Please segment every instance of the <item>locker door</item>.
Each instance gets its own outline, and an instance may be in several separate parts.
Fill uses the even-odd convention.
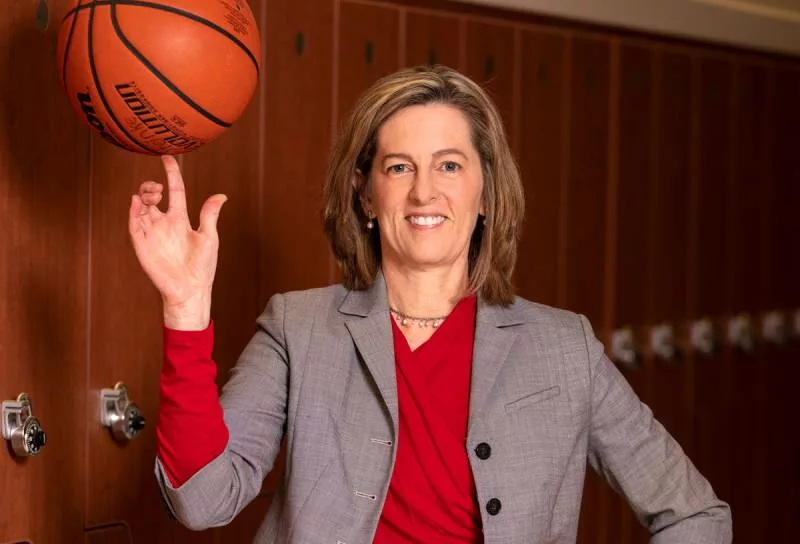
[[[787,117],[787,124],[781,129],[784,141],[787,146],[782,169],[787,173],[783,181],[786,198],[783,202],[788,221],[785,237],[785,247],[790,248],[787,255],[789,262],[784,283],[786,306],[800,312],[800,287],[797,280],[800,276],[800,244],[798,233],[800,233],[800,216],[797,212],[797,204],[800,200],[800,167],[795,153],[789,153],[788,143],[797,140],[797,132],[800,125],[800,105],[797,98],[800,94],[800,63],[795,62],[792,68],[787,75],[788,82],[782,86],[786,95],[781,101],[790,113]],[[797,506],[800,502],[800,469],[796,465],[796,461],[800,448],[796,435],[785,435],[789,453],[786,471],[791,484],[786,488],[788,511],[786,517],[788,524],[785,533],[787,540],[800,532],[800,520],[788,512],[797,511]],[[783,386],[788,390],[784,397],[785,415],[785,422],[796,421],[800,413],[796,403],[792,402],[797,390],[795,384],[800,383],[800,371],[797,364],[800,359],[800,330],[796,330],[797,337],[789,350],[782,351],[781,359],[783,369],[786,369],[788,378]]]
[[[568,137],[566,201],[566,268],[564,276],[566,283],[564,305],[567,309],[587,315],[599,337],[603,338],[604,314],[606,244],[605,239],[607,210],[608,164],[609,87],[610,45],[608,39],[577,37],[572,39],[569,60],[570,75]],[[604,480],[589,469],[587,477],[579,530],[579,543],[600,544],[606,542],[607,523],[618,523],[607,518],[606,504],[609,490]]]
[[[595,328],[603,327],[605,282],[606,233],[608,169],[609,82],[610,48],[608,40],[578,37],[573,39],[571,47],[568,166],[566,194],[566,290],[565,305],[569,310],[585,313]]]
[[[92,339],[90,357],[90,421],[96,422],[96,396],[100,389],[111,387],[118,381],[125,381],[133,401],[139,404],[149,425],[137,439],[124,445],[114,442],[106,429],[96,425],[89,429],[90,463],[94,467],[88,479],[87,528],[103,527],[113,522],[124,523],[130,530],[132,541],[214,542],[214,531],[192,533],[167,517],[153,473],[159,376],[162,359],[162,317],[160,299],[138,264],[128,239],[125,207],[142,180],[166,181],[159,158],[138,156],[120,151],[99,140],[93,139],[92,188]],[[242,117],[218,140],[199,150],[180,157],[191,223],[196,228],[201,204],[214,192],[229,195],[219,222],[220,256],[215,281],[212,314],[216,324],[214,359],[218,364],[218,382],[223,383],[231,366],[251,336],[259,307],[258,245],[259,177],[261,170],[260,92],[258,88]],[[236,530],[226,529],[218,531],[234,541],[252,538],[256,525]],[[251,5],[258,21],[263,8],[256,1]],[[269,72],[266,63],[262,63],[262,76]]]
[[[517,155],[516,140],[514,133],[515,125],[514,95],[515,29],[509,25],[479,20],[468,20],[466,27],[466,53],[465,74],[488,90],[498,108],[503,119],[508,139],[516,156]]]
[[[699,58],[698,140],[696,149],[697,173],[693,180],[691,208],[692,235],[696,238],[693,246],[691,284],[691,318],[709,316],[719,320],[720,340],[724,340],[723,327],[728,306],[726,302],[726,240],[725,223],[731,160],[731,63],[715,58]],[[707,476],[718,495],[726,500],[730,499],[730,469],[732,421],[729,413],[731,386],[730,361],[724,350],[709,358],[696,358],[694,369],[694,395],[695,417],[694,438],[696,466]]]
[[[398,8],[364,4],[342,0],[339,9],[339,41],[337,65],[338,69],[338,117],[341,121],[346,118],[360,95],[379,78],[397,70],[400,65],[399,36],[399,13]]]
[[[768,235],[769,259],[766,299],[768,308],[785,308],[793,312],[800,308],[800,294],[797,283],[800,266],[797,255],[800,224],[798,220],[797,203],[799,198],[800,170],[797,164],[797,131],[800,124],[800,108],[797,101],[800,91],[800,67],[789,65],[779,65],[775,67],[774,99],[774,137],[772,141],[770,197],[768,207]],[[798,372],[797,363],[800,358],[800,341],[796,338],[786,349],[772,350],[765,361],[767,376],[767,400],[764,421],[768,435],[766,457],[768,462],[766,491],[770,516],[767,521],[765,542],[791,541],[797,533],[797,521],[793,519],[800,498],[794,488],[797,484],[798,472],[795,466],[798,449],[798,440],[794,433],[788,432],[799,414],[796,404]]]
[[[648,312],[649,294],[655,286],[652,280],[651,254],[653,246],[653,217],[651,207],[653,187],[653,107],[654,53],[650,47],[623,43],[618,50],[619,68],[617,74],[616,115],[617,139],[616,164],[613,168],[617,175],[614,201],[608,203],[615,208],[614,247],[607,248],[614,263],[612,308],[613,312],[612,329],[617,330],[629,326],[636,336],[640,355],[647,338],[645,326],[651,324]],[[608,542],[648,542],[647,533],[635,517],[627,503],[614,493],[609,505],[609,512],[619,511],[622,523],[608,523]],[[638,368],[621,367],[626,378],[643,401],[650,403],[653,373],[652,360],[643,360]]]
[[[463,26],[461,20],[451,14],[411,10],[406,12],[405,37],[405,65],[412,66],[427,64],[441,64],[457,69],[461,69],[460,48]]]
[[[765,167],[768,149],[768,106],[767,69],[741,61],[736,63],[734,83],[734,153],[735,161],[731,181],[727,225],[727,234],[729,246],[729,274],[728,289],[729,313],[747,311],[756,318],[767,309],[763,304],[762,278],[764,258],[761,240],[765,218],[763,214],[765,193],[764,186],[768,181]],[[766,390],[765,353],[760,349],[749,354],[735,349],[731,352],[732,387],[736,394],[731,406],[731,414],[736,424],[733,429],[733,477],[730,501],[733,512],[742,512],[734,522],[734,530],[743,542],[763,542],[763,535],[765,466],[764,447],[766,436],[760,421],[764,418],[764,410]]]
[[[0,542],[79,542],[83,537],[81,521],[86,447],[83,437],[85,422],[87,311],[88,168],[88,130],[81,124],[60,88],[59,73],[55,66],[57,26],[69,7],[68,0],[49,1],[49,11],[37,12],[38,2],[5,2],[0,10],[0,234],[0,401],[14,401],[22,391],[30,395],[34,416],[38,418],[47,436],[47,445],[33,458],[16,457],[4,439],[0,456]],[[45,26],[44,14],[49,14],[49,26]]]
[[[691,162],[690,157],[692,102],[692,75],[691,58],[680,52],[665,50],[659,54],[656,96],[657,108],[655,152],[656,167],[651,209],[654,233],[651,261],[652,279],[648,293],[651,299],[650,323],[669,323],[675,326],[675,338],[685,346],[686,337],[685,320],[687,313],[687,260],[689,240],[687,205],[689,201]],[[690,456],[693,452],[692,441],[689,386],[692,353],[684,351],[683,356],[673,363],[663,362],[656,365],[651,399],[654,412]]]
[[[114,524],[127,524],[134,542],[162,540],[178,526],[166,515],[153,471],[155,458],[155,431],[159,394],[159,375],[162,362],[162,308],[159,296],[137,261],[128,235],[127,212],[131,195],[145,179],[166,183],[160,159],[124,152],[93,135],[92,140],[91,185],[90,294],[89,392],[83,399],[87,425],[86,530],[92,530]],[[147,423],[137,438],[127,443],[118,443],[100,423],[100,390],[114,387],[119,380],[126,384],[132,402],[138,404]],[[211,532],[193,536],[196,542],[211,542]],[[191,201],[189,211],[195,222],[198,211],[196,203]]]
[[[562,222],[565,217],[563,208],[566,167],[566,117],[567,107],[565,82],[567,46],[565,36],[532,30],[523,30],[522,35],[521,66],[521,95],[519,115],[520,152],[518,157],[526,199],[526,216],[515,274],[515,283],[521,296],[545,304],[556,306],[563,302],[563,291],[566,287],[563,277],[563,265]]]
[[[332,136],[332,101],[333,69],[331,55],[333,40],[333,2],[266,0],[266,22],[261,36],[266,48],[262,84],[262,119],[257,123],[262,135],[259,150],[251,152],[249,161],[254,162],[258,156],[264,165],[259,180],[261,194],[255,200],[259,206],[259,228],[250,233],[259,249],[259,309],[264,307],[269,296],[277,292],[321,286],[328,283],[332,258],[321,224],[322,190]]]

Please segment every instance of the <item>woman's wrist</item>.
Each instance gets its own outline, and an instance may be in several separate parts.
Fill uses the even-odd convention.
[[[202,293],[180,302],[172,302],[164,301],[163,307],[164,317],[164,325],[168,328],[175,330],[188,331],[195,331],[204,330],[210,325],[211,293]]]

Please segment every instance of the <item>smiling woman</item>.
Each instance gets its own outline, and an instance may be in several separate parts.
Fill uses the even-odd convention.
[[[227,524],[256,497],[286,435],[287,468],[284,480],[255,542],[326,543],[438,543],[575,542],[587,462],[621,491],[657,542],[731,542],[731,520],[728,508],[606,356],[586,317],[515,297],[511,281],[524,205],[521,182],[495,106],[479,86],[455,70],[437,66],[403,70],[378,81],[356,105],[333,152],[325,188],[324,224],[345,284],[272,296],[219,399],[216,387],[210,302],[218,245],[215,222],[225,197],[213,195],[202,209],[199,230],[190,229],[180,171],[173,158],[165,158],[170,192],[168,212],[157,210],[162,186],[147,181],[131,202],[130,231],[140,263],[163,295],[165,326],[156,474],[167,503],[179,521],[194,529]]]

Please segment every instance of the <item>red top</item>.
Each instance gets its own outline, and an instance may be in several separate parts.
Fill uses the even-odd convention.
[[[395,468],[374,541],[379,544],[392,544],[410,542],[465,543],[483,543],[480,513],[466,448],[466,439],[476,298],[470,297],[461,301],[428,341],[412,352],[397,325],[392,322],[395,351],[399,408],[399,433]],[[172,485],[177,488],[224,451],[229,435],[223,417],[216,384],[216,366],[212,357],[214,330],[213,321],[206,330],[198,331],[177,331],[164,328],[164,361],[160,378],[160,401],[156,434],[158,456]]]
[[[203,467],[221,454],[228,441],[229,433],[224,421],[216,383],[217,367],[212,358],[214,330],[213,321],[206,330],[198,331],[180,331],[164,328],[164,361],[160,376],[160,399],[156,435],[157,454],[173,486],[177,488]]]
[[[461,300],[448,318],[442,323],[429,340],[412,352],[399,327],[392,320],[396,362],[397,386],[399,406],[399,432],[395,466],[387,497],[374,541],[375,544],[393,544],[413,542],[462,543],[483,543],[480,513],[466,445],[476,301],[475,296]]]

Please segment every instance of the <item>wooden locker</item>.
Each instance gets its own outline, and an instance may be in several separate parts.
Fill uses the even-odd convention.
[[[734,82],[734,136],[733,151],[734,163],[731,177],[727,224],[728,254],[728,275],[727,282],[729,314],[746,311],[756,319],[764,312],[762,285],[763,257],[759,258],[761,243],[765,191],[764,184],[768,183],[766,165],[770,127],[765,122],[769,116],[767,69],[741,60],[736,62]],[[755,543],[763,541],[764,509],[766,503],[764,443],[767,437],[760,422],[764,417],[766,387],[765,354],[761,348],[750,354],[734,349],[731,354],[732,386],[736,395],[732,397],[731,414],[736,422],[733,431],[733,475],[730,501],[734,513],[734,530],[738,540]]]
[[[90,530],[116,523],[128,525],[133,542],[163,539],[172,529],[174,522],[169,519],[163,507],[154,473],[155,451],[155,433],[159,396],[159,376],[163,358],[162,352],[163,318],[160,296],[138,263],[128,233],[128,209],[131,197],[142,181],[151,180],[167,183],[160,159],[124,151],[93,135],[92,140],[89,274],[91,278],[90,299],[89,389],[83,413],[88,425],[87,434],[85,525]],[[146,426],[135,439],[125,443],[118,443],[100,422],[100,391],[105,388],[113,388],[118,381],[126,384],[131,401],[137,404],[146,420]],[[196,223],[197,209],[192,204],[189,213]]]
[[[130,528],[132,541],[214,542],[215,531],[191,532],[167,517],[153,472],[159,377],[162,360],[162,313],[160,298],[136,260],[127,232],[127,206],[142,180],[166,181],[161,162],[157,157],[136,156],[119,150],[96,138],[93,142],[92,182],[92,234],[92,340],[90,360],[90,385],[94,394],[120,380],[128,384],[131,400],[139,404],[149,426],[137,439],[126,444],[116,444],[105,428],[90,429],[89,438],[91,464],[103,469],[90,472],[88,480],[87,528],[119,522]],[[215,358],[218,382],[223,384],[230,368],[253,333],[255,319],[262,308],[259,304],[259,177],[261,170],[260,87],[243,114],[225,134],[204,148],[180,157],[191,224],[197,229],[200,209],[205,199],[215,193],[226,193],[230,199],[223,207],[219,223],[220,253],[214,287],[212,318],[215,322]],[[257,525],[241,528],[215,530],[232,540],[246,540],[254,535]],[[254,2],[251,6],[258,21],[264,7]],[[97,410],[93,401],[88,408],[93,419]],[[263,503],[256,503],[259,515],[263,515]],[[262,59],[262,77],[266,65]],[[116,288],[121,282],[127,289]]]
[[[353,1],[342,0],[339,4],[338,53],[336,60],[338,85],[336,91],[338,93],[337,132],[342,120],[346,119],[360,95],[381,77],[397,71],[400,66],[399,38],[400,34],[398,8],[360,3]]]
[[[566,193],[566,288],[565,305],[567,309],[585,314],[595,328],[602,329],[604,316],[605,273],[608,166],[609,83],[610,49],[608,39],[576,37],[572,41],[571,54],[568,169]]]
[[[800,200],[800,168],[797,163],[796,148],[794,153],[786,156],[786,169],[787,175],[783,182],[786,192],[786,197],[782,204],[787,209],[788,221],[785,239],[785,247],[787,248],[788,270],[785,292],[786,306],[794,312],[800,311],[800,287],[797,280],[800,276],[800,216],[797,212],[797,204]],[[795,464],[800,450],[800,442],[792,432],[786,435],[789,461],[787,465],[787,479],[790,483],[786,490],[789,509],[786,516],[788,524],[785,533],[787,540],[800,533],[800,522],[795,515],[800,499],[800,468]],[[800,359],[800,330],[796,330],[794,341],[788,349],[782,351],[782,363],[789,377],[784,384],[787,393],[784,397],[785,407],[784,417],[787,426],[800,417],[800,410],[794,400],[796,393],[795,384],[800,383],[800,371],[797,364]],[[795,61],[788,75],[789,81],[785,86],[786,98],[783,103],[789,112],[783,134],[788,147],[791,142],[797,140],[797,131],[800,126],[800,104],[797,99],[800,94],[800,62]]]
[[[799,198],[800,170],[797,165],[797,130],[800,125],[800,107],[797,101],[800,91],[800,66],[780,63],[775,65],[774,100],[774,124],[772,144],[767,233],[769,252],[766,306],[772,309],[783,308],[792,312],[800,307],[797,279],[800,268],[797,261],[799,224],[796,204]],[[769,500],[765,542],[791,541],[797,533],[797,522],[794,518],[800,498],[794,488],[798,477],[796,462],[798,447],[797,437],[791,430],[799,412],[795,403],[798,375],[797,362],[800,357],[800,343],[796,338],[784,348],[770,350],[764,363],[767,367],[767,400],[763,422],[767,432],[766,455],[768,465],[766,495]]]
[[[0,463],[0,495],[3,501],[0,516],[0,542],[80,542],[83,537],[82,516],[86,447],[83,437],[87,426],[85,418],[88,277],[86,273],[88,225],[88,168],[89,133],[76,116],[61,88],[55,60],[58,24],[70,6],[68,0],[49,1],[47,11],[37,11],[37,2],[5,2],[0,9],[0,234],[0,401],[14,401],[23,391],[31,397],[33,415],[39,419],[48,441],[35,457],[17,457],[4,439]]]
[[[692,242],[690,286],[691,292],[689,313],[691,319],[707,316],[717,320],[717,333],[721,348],[711,357],[696,357],[694,367],[694,461],[700,471],[709,479],[717,494],[724,500],[730,500],[732,418],[729,413],[731,386],[730,360],[725,347],[726,303],[726,229],[725,221],[731,160],[731,64],[726,60],[710,57],[700,57],[696,60],[699,73],[698,99],[696,104],[697,140],[693,142],[696,168],[691,191],[690,218]]]
[[[458,70],[462,69],[461,64],[461,43],[463,31],[462,20],[450,13],[421,11],[410,9],[405,13],[405,58],[404,65],[409,66],[439,64],[451,67]]]
[[[689,202],[691,163],[692,71],[691,58],[683,52],[665,49],[659,53],[656,83],[656,110],[654,152],[654,182],[650,207],[654,232],[650,259],[651,285],[648,290],[649,302],[648,318],[651,323],[669,323],[673,325],[675,337],[682,349],[686,347],[687,284],[689,235],[687,206]],[[692,352],[685,350],[675,363],[663,362],[655,365],[651,401],[654,412],[690,457],[693,452],[692,442],[690,381],[692,360]]]
[[[519,155],[514,133],[515,127],[514,92],[515,80],[514,76],[515,54],[515,28],[508,24],[478,19],[468,19],[466,26],[466,53],[464,73],[485,88],[495,102],[504,122],[507,138],[515,155]]]
[[[598,337],[603,338],[606,243],[605,238],[606,226],[609,153],[610,42],[602,38],[576,37],[571,40],[569,63],[568,166],[566,190],[565,229],[566,256],[564,308],[585,314],[595,329]],[[590,469],[587,475],[578,539],[583,544],[602,544],[606,542],[607,523],[618,523],[608,519],[605,506],[608,493],[612,493],[603,479]]]
[[[563,279],[563,232],[565,185],[567,168],[566,159],[567,127],[567,95],[566,82],[567,40],[564,36],[543,31],[528,29],[522,31],[521,66],[521,83],[518,119],[520,136],[518,160],[526,197],[526,214],[515,273],[515,284],[521,296],[545,304],[557,306],[563,302],[563,290],[567,287]]]
[[[258,306],[263,309],[269,297],[277,292],[322,286],[328,283],[332,257],[322,227],[321,217],[323,184],[332,140],[333,106],[331,101],[334,69],[331,54],[333,47],[333,2],[292,2],[266,0],[266,20],[261,38],[266,47],[264,63],[262,118],[258,125],[262,133],[260,152],[253,155],[263,161],[263,171],[259,181],[261,194],[258,198],[260,225],[255,234],[260,257]]]
[[[611,288],[613,293],[611,304],[613,330],[630,327],[635,334],[640,355],[646,356],[647,327],[650,323],[648,296],[655,286],[652,276],[651,258],[653,247],[653,215],[650,207],[653,188],[653,116],[654,54],[651,46],[623,43],[616,50],[618,69],[612,72],[615,106],[611,122],[616,131],[616,148],[611,158],[616,179],[610,179],[613,189],[608,208],[613,214],[613,246],[608,248],[608,258],[614,259]],[[617,516],[609,516],[607,535],[609,542],[647,542],[649,534],[634,516],[629,505],[619,497],[613,496],[608,505],[608,512],[618,511],[621,518],[620,523],[613,523]],[[624,375],[640,398],[649,404],[652,393],[653,361],[648,357],[635,368],[620,367]]]

